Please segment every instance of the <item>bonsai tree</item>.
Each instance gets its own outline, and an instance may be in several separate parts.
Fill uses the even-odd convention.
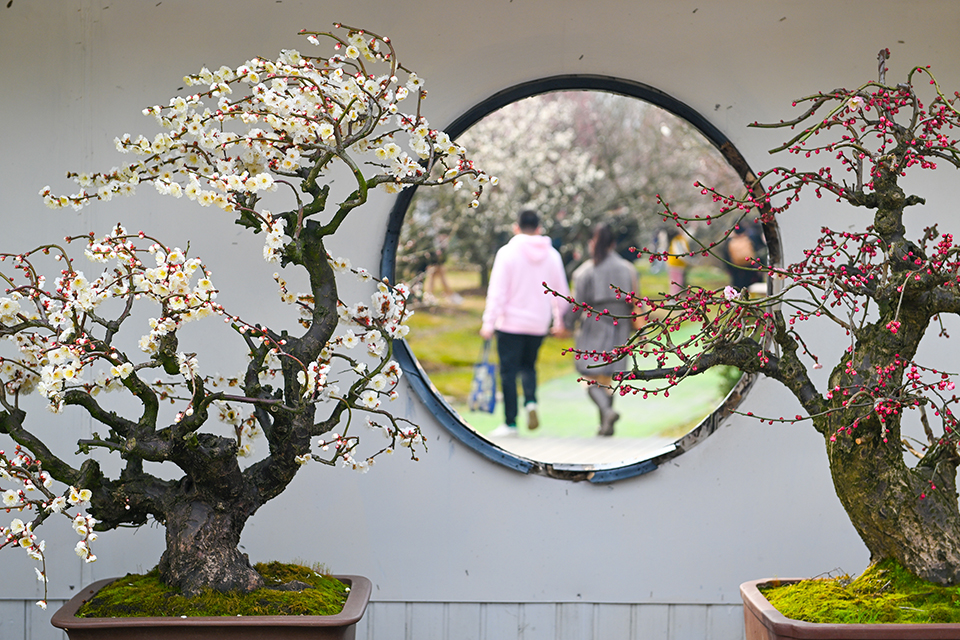
[[[3,508],[17,516],[1,532],[0,547],[20,548],[40,562],[36,576],[45,583],[44,544],[36,534],[41,523],[65,515],[79,536],[77,555],[93,562],[94,532],[155,521],[166,527],[166,549],[159,561],[161,580],[190,596],[203,589],[251,591],[263,581],[237,546],[245,523],[262,505],[284,492],[304,464],[314,461],[366,470],[379,455],[407,446],[415,459],[424,439],[416,425],[387,411],[402,372],[392,357],[392,341],[406,334],[406,290],[328,253],[325,244],[376,187],[393,194],[410,185],[473,184],[473,207],[488,179],[443,132],[431,128],[420,111],[424,82],[400,64],[389,38],[337,24],[332,32],[300,32],[312,45],[333,44],[329,57],[285,50],[274,60],[256,57],[236,67],[204,68],[184,79],[196,92],[144,110],[161,128],[155,135],[117,138],[117,149],[136,159],[109,172],[68,174],[82,189],[73,195],[55,195],[48,186],[41,193],[50,208],[79,207],[152,185],[162,194],[188,199],[264,238],[263,257],[270,264],[301,271],[308,291],[295,294],[276,273],[278,303],[295,307],[292,327],[268,327],[230,312],[219,303],[210,264],[167,240],[117,226],[101,237],[91,233],[23,252],[1,254],[6,292],[0,300],[0,336],[9,347],[0,360],[0,432],[13,441],[13,449],[0,454]],[[53,413],[83,411],[97,426],[92,437],[77,440],[78,456],[67,457],[40,436],[28,418],[26,395],[37,394]],[[214,374],[218,351],[203,352],[197,338],[181,336],[184,325],[208,317],[221,319],[248,360],[245,370],[230,378]],[[366,301],[341,301],[337,278],[358,278],[351,291],[369,290]],[[166,480],[148,471],[148,463],[173,463],[183,475]],[[360,434],[371,430],[387,436],[369,451],[361,453]],[[98,273],[84,272],[70,245],[78,242]],[[330,189],[334,170],[353,179],[340,196]],[[122,462],[118,475],[106,474],[98,460],[115,454]],[[267,441],[264,450],[252,449],[256,437]]]
[[[769,226],[807,194],[872,213],[869,222],[860,214],[842,217],[839,229],[822,228],[817,242],[790,266],[752,266],[770,276],[770,295],[757,297],[730,287],[715,291],[692,287],[675,296],[636,299],[646,323],[627,344],[606,353],[576,353],[576,357],[606,360],[629,358],[633,366],[613,385],[620,393],[665,394],[680,380],[723,364],[782,382],[805,412],[794,416],[761,416],[761,420],[810,423],[823,436],[837,495],[875,562],[892,557],[918,577],[942,584],[960,584],[960,515],[957,492],[958,436],[954,374],[913,360],[928,332],[946,338],[943,318],[960,313],[960,249],[952,236],[935,226],[907,231],[907,212],[926,201],[905,191],[901,181],[910,173],[960,164],[958,94],[946,95],[925,66],[911,69],[902,84],[890,84],[885,80],[888,51],[881,51],[879,79],[855,88],[820,92],[795,101],[800,114],[789,120],[758,126],[787,131],[790,138],[772,152],[792,154],[807,168],[782,165],[749,177],[746,197],[732,197],[698,184],[718,205],[707,223],[724,223],[729,233],[749,216]],[[804,327],[820,333],[833,326],[848,345],[831,362],[832,370],[820,372],[823,356],[812,351],[801,335]],[[663,217],[685,231],[698,216],[686,216],[665,204]],[[901,432],[908,415],[922,427],[924,441],[915,445]],[[716,245],[698,245],[690,234],[693,255],[714,250]],[[650,261],[665,259],[666,255],[643,249]],[[848,231],[848,225],[863,220],[861,231]],[[605,313],[576,304],[581,313]],[[905,461],[905,451],[916,454],[915,464]]]

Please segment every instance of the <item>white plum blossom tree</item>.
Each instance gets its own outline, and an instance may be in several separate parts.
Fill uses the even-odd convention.
[[[166,548],[159,565],[162,580],[192,595],[203,589],[250,591],[263,583],[237,545],[244,525],[260,506],[283,493],[303,464],[314,461],[366,470],[378,455],[408,446],[414,459],[424,440],[417,426],[387,410],[402,373],[392,357],[392,341],[407,334],[407,290],[328,254],[325,243],[377,187],[393,194],[410,185],[469,184],[474,208],[488,179],[444,133],[431,127],[420,112],[423,80],[400,64],[389,38],[337,24],[330,32],[300,32],[312,44],[333,43],[329,57],[284,50],[276,59],[254,58],[234,67],[204,68],[184,80],[197,91],[144,110],[160,126],[157,134],[117,138],[117,149],[135,159],[107,172],[69,174],[81,188],[71,195],[56,195],[49,186],[40,192],[50,208],[79,207],[151,185],[162,194],[192,200],[264,237],[263,258],[275,266],[303,270],[310,289],[298,294],[276,273],[280,301],[299,310],[299,327],[268,327],[240,317],[219,304],[211,268],[196,255],[141,232],[129,232],[119,223],[105,235],[74,236],[21,253],[0,254],[6,290],[0,301],[0,339],[7,348],[0,358],[0,433],[13,442],[13,450],[0,452],[0,492],[5,510],[19,515],[1,530],[0,547],[20,548],[43,564],[45,546],[35,532],[51,516],[67,516],[80,538],[76,553],[91,562],[96,531],[156,521],[166,528]],[[54,413],[80,409],[96,424],[94,436],[77,441],[82,465],[58,454],[28,423],[23,397],[39,393]],[[229,379],[210,372],[218,353],[180,347],[183,326],[207,318],[221,319],[249,360],[244,371]],[[368,300],[341,301],[338,279],[352,276],[373,290]],[[330,176],[337,166],[354,179],[345,197],[331,198]],[[368,428],[386,435],[386,443],[360,455],[360,432]],[[173,463],[183,474],[171,481],[149,473],[147,462]],[[123,467],[115,477],[102,470],[93,453],[115,454]],[[82,270],[69,246],[80,241],[93,267]],[[115,410],[117,393],[137,402],[133,414]],[[264,208],[265,195],[274,192],[272,203],[289,196],[281,211]],[[258,456],[251,445],[256,438],[267,440],[266,451]],[[136,327],[144,307],[152,314],[146,326]],[[46,567],[41,563],[37,577],[46,583]],[[161,407],[173,403],[169,418]]]

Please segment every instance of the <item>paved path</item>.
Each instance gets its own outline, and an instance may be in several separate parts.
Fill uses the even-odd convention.
[[[659,437],[643,438],[553,438],[549,437],[531,438],[513,437],[499,438],[487,437],[490,441],[510,452],[523,457],[541,462],[553,464],[578,464],[604,466],[619,466],[650,458],[671,448],[675,439]]]
[[[669,398],[661,396],[644,398],[632,395],[615,398],[615,407],[622,417],[616,424],[614,437],[596,437],[599,421],[598,412],[575,373],[543,384],[538,391],[540,426],[535,432],[526,429],[524,412],[519,416],[519,436],[496,438],[487,435],[503,422],[502,403],[498,403],[495,414],[469,412],[463,407],[456,407],[464,420],[474,429],[505,450],[526,458],[547,463],[617,466],[649,458],[661,452],[694,427],[720,404],[722,387],[719,376],[710,377],[709,373],[686,381],[673,390]]]
[[[624,438],[679,437],[691,429],[718,406],[725,394],[720,376],[708,373],[685,381],[672,390],[669,397],[630,395],[615,398],[614,406],[622,418],[616,423],[614,440]],[[519,419],[520,433],[522,438],[594,438],[599,425],[599,416],[596,406],[589,400],[585,386],[577,381],[578,376],[574,373],[541,385],[538,391],[540,428],[529,432],[525,427],[525,416],[522,410]],[[487,434],[503,422],[503,403],[499,401],[494,414],[467,411],[465,407],[457,406],[457,410],[469,425],[482,434]]]

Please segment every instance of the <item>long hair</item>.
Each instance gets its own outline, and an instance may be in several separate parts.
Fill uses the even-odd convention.
[[[616,240],[609,226],[605,224],[598,224],[594,229],[592,240],[593,240],[591,257],[595,265],[601,263],[607,256],[615,244]]]

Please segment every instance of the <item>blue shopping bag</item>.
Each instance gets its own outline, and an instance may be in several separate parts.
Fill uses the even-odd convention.
[[[486,340],[484,344],[480,362],[474,365],[474,373],[467,407],[472,411],[480,411],[494,414],[496,403],[496,365],[489,362],[490,340]]]

